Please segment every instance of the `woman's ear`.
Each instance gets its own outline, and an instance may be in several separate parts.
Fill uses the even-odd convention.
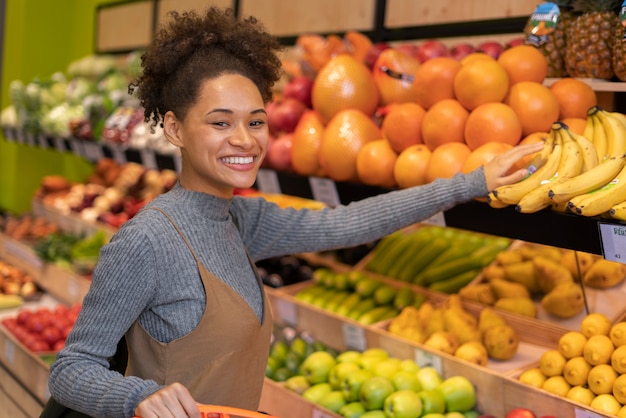
[[[180,123],[175,115],[172,111],[168,111],[164,116],[163,124],[163,128],[164,134],[167,140],[173,145],[180,148],[183,148],[183,143],[182,139],[179,134],[180,127]]]

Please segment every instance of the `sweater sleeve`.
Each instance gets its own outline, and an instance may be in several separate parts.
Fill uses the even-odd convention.
[[[254,260],[289,254],[320,251],[349,247],[373,241],[402,228],[424,220],[437,213],[474,198],[484,196],[488,193],[482,168],[466,175],[460,173],[449,179],[438,179],[426,185],[400,190],[393,191],[335,207],[318,210],[300,209],[281,209],[276,205],[262,199],[238,198],[232,210],[240,221],[243,238]]]
[[[130,227],[121,229],[110,243],[103,247],[94,273],[90,290],[84,299],[80,314],[63,348],[50,368],[49,387],[51,395],[59,402],[92,416],[130,417],[139,401],[160,388],[155,382],[142,380],[135,377],[126,377],[108,369],[108,360],[116,351],[117,343],[145,308],[149,306],[158,286],[155,279],[158,263],[145,236],[134,228]]]

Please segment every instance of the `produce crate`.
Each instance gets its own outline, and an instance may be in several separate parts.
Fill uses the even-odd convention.
[[[327,418],[341,418],[341,416],[309,401],[298,394],[285,388],[283,384],[265,377],[262,394],[260,402],[259,410],[270,414],[279,418],[289,418],[294,416],[294,411],[297,411],[297,417]]]
[[[65,304],[70,305],[81,303],[84,297],[87,293],[91,284],[90,280],[67,269],[51,263],[46,263],[43,270],[41,277],[35,280],[38,285],[48,293]]]
[[[0,258],[9,264],[16,267],[31,276],[35,281],[41,277],[43,273],[44,263],[37,255],[32,247],[26,244],[12,238],[3,233],[0,233]]]
[[[4,368],[0,365],[0,381],[2,384],[0,387],[0,405],[3,405],[0,409],[0,418],[34,418],[39,417],[44,405],[37,399]]]
[[[115,233],[116,229],[108,225],[101,222],[88,222],[73,213],[65,214],[51,207],[44,205],[42,201],[38,199],[32,199],[32,211],[34,215],[44,218],[48,222],[58,225],[59,229],[64,232],[74,234],[81,236],[89,236],[100,230],[104,230],[110,238]]]

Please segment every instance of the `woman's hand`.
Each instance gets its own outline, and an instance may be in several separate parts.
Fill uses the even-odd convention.
[[[154,393],[139,403],[135,411],[135,416],[143,418],[200,418],[201,415],[197,404],[185,386],[179,383],[174,383]]]
[[[528,169],[520,169],[511,173],[510,170],[514,163],[524,156],[535,153],[541,150],[544,145],[542,141],[538,143],[526,144],[517,146],[495,157],[484,166],[484,172],[487,188],[490,192],[498,187],[503,185],[515,183],[523,179],[528,173]]]

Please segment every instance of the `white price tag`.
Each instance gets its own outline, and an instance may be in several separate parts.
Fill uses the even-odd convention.
[[[104,158],[104,153],[101,146],[96,143],[86,141],[83,142],[84,154],[87,159],[93,162],[96,162]]]
[[[626,226],[614,224],[600,223],[599,225],[604,257],[607,260],[618,262],[626,264]]]
[[[576,408],[575,409],[575,418],[601,418],[605,415],[600,415],[595,413],[588,410],[583,410]]]
[[[47,149],[48,147],[48,143],[46,137],[42,134],[38,134],[36,138],[38,146],[43,149]]]
[[[16,133],[16,141],[21,144],[23,144],[25,141],[24,133],[23,130],[19,129],[18,129]]]
[[[277,173],[273,170],[263,169],[259,169],[257,176],[257,184],[260,191],[264,193],[275,194],[281,194],[281,189]]]
[[[284,322],[292,326],[297,326],[298,320],[297,308],[295,304],[289,301],[280,299],[276,301],[277,305],[276,305],[278,317]]]
[[[365,337],[365,333],[363,328],[345,322],[341,324],[343,333],[344,343],[349,349],[353,349],[359,351],[364,351],[367,347],[367,342]]]
[[[35,254],[28,251],[22,246],[18,244],[7,241],[5,244],[5,252],[25,262],[30,266],[38,270],[43,268],[43,263],[41,259]]]
[[[336,186],[333,180],[325,178],[315,177],[309,177],[309,182],[312,192],[314,200],[316,200],[325,203],[331,207],[340,206],[340,199],[337,190]]]
[[[116,162],[121,165],[127,164],[127,160],[126,155],[123,149],[120,145],[114,143],[109,145],[110,148],[112,153],[112,159]]]
[[[332,416],[318,409],[314,408],[312,412],[312,418],[332,418]]]
[[[15,344],[10,340],[6,339],[5,342],[5,346],[4,355],[6,359],[9,364],[13,364],[15,359]]]
[[[60,137],[54,137],[53,140],[56,151],[63,152],[67,151],[64,139]]]
[[[78,285],[76,281],[72,280],[71,279],[68,283],[68,293],[72,298],[76,298],[78,295]]]
[[[443,212],[438,212],[438,213],[430,217],[423,221],[424,224],[426,224],[444,227],[446,226],[445,217]]]
[[[430,352],[419,349],[415,349],[415,360],[417,364],[421,367],[432,367],[436,369],[439,373],[439,374],[443,375],[442,358]]]
[[[156,159],[154,151],[151,149],[149,149],[144,148],[140,150],[140,152],[142,164],[145,168],[150,169],[158,169],[158,165]]]
[[[27,133],[25,136],[25,143],[30,146],[35,146],[36,144],[35,136],[33,134]]]
[[[69,140],[70,144],[71,151],[76,155],[83,157],[84,157],[84,155],[83,148],[81,142],[77,139],[73,138]]]

